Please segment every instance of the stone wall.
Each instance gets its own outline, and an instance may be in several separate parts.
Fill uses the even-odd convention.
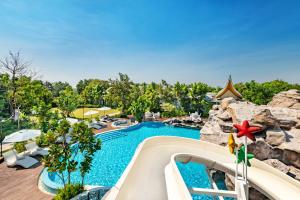
[[[294,90],[289,90],[275,95],[272,101],[267,105],[258,106],[252,103],[245,101],[237,101],[232,98],[226,98],[221,101],[219,105],[214,105],[209,114],[209,118],[201,130],[201,139],[207,141],[221,145],[227,145],[228,135],[236,130],[231,126],[235,123],[240,123],[244,120],[249,120],[250,125],[260,126],[263,130],[256,135],[257,140],[255,144],[253,142],[249,142],[248,147],[249,151],[254,154],[256,158],[263,161],[300,181],[300,91]],[[238,143],[242,143],[241,139],[235,138]]]

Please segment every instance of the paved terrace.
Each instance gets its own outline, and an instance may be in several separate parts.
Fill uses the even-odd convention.
[[[51,196],[44,193],[39,190],[37,185],[38,181],[38,177],[43,168],[42,163],[38,163],[31,168],[27,169],[16,167],[11,168],[7,167],[5,162],[0,164],[0,199],[3,200],[31,200],[29,199],[36,200],[49,200],[53,198]]]

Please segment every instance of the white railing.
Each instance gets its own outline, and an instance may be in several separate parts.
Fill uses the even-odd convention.
[[[239,200],[246,200],[247,183],[243,180],[235,179],[235,190],[231,191],[227,190],[219,190],[214,180],[212,179],[211,174],[208,169],[217,169],[223,171],[225,168],[224,164],[218,163],[213,160],[197,157],[197,158],[192,155],[184,154],[175,154],[171,157],[170,161],[165,168],[165,175],[168,197],[168,199],[180,200],[179,199],[183,200],[187,200],[191,199],[191,194],[197,194],[208,195],[217,197],[221,200],[225,199],[222,197],[228,197],[235,198]],[[187,188],[181,175],[176,164],[176,161],[181,161],[179,162],[187,163],[191,161],[196,162],[203,164],[207,166],[207,171],[210,181],[212,188],[198,188],[190,187],[192,188]]]

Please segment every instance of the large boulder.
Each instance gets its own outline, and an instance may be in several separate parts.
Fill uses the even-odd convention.
[[[220,121],[219,124],[220,127],[223,132],[227,133],[231,133],[235,131],[235,128],[234,128],[232,123],[230,122]]]
[[[272,101],[268,103],[269,106],[278,107],[288,108],[300,110],[300,91],[298,90],[294,90],[294,89],[292,90],[284,91],[277,94],[273,97]]]
[[[281,129],[277,128],[278,129],[270,129],[266,131],[266,142],[271,145],[273,146],[277,146],[281,144],[286,141],[285,134]]]
[[[276,118],[274,117],[269,109],[264,109],[262,110],[258,113],[254,115],[253,116],[251,122],[253,122],[255,124],[260,124],[269,128],[270,127],[272,128],[278,126],[278,122]]]
[[[279,148],[283,150],[287,150],[294,151],[300,154],[300,129],[292,128],[291,130],[285,131],[286,137],[286,142],[281,144],[279,147]]]
[[[227,143],[228,137],[228,133],[223,132],[219,124],[219,122],[215,117],[214,119],[210,121],[205,123],[205,124],[201,130],[201,140],[208,141],[212,143],[213,143],[225,146]]]
[[[283,119],[279,120],[278,119],[278,124],[280,128],[284,129],[289,130],[293,127],[297,125],[297,122],[293,120]]]
[[[215,104],[215,105],[212,106],[212,110],[219,110],[220,106]]]
[[[300,168],[300,154],[294,151],[288,150],[287,149],[283,151],[283,156],[282,161],[287,164],[292,165],[298,168]]]
[[[232,118],[229,112],[227,111],[223,111],[225,112],[218,112],[216,116],[220,119],[224,121],[231,121]]]
[[[300,129],[300,122],[299,120],[295,126],[296,129]]]
[[[232,118],[233,123],[240,123],[245,120],[251,120],[256,108],[256,105],[252,103],[248,102],[236,102],[234,103],[230,103],[232,104],[228,105],[227,110],[230,114]]]
[[[288,130],[297,125],[298,121],[299,121],[298,117],[300,116],[300,110],[293,109],[287,108],[276,107],[264,106],[259,106],[259,109],[269,109],[274,117],[277,119],[278,123],[279,126],[284,129]]]
[[[260,160],[264,160],[272,158],[271,156],[273,151],[273,148],[268,144],[264,141],[262,140],[258,140],[258,141],[249,145],[248,146],[248,151],[253,154],[254,154],[255,158],[259,159]]]
[[[226,110],[229,105],[237,101],[232,97],[228,97],[223,99],[222,100],[220,104],[221,108],[224,110]]]

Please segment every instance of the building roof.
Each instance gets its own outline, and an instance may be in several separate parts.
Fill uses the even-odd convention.
[[[232,81],[231,77],[230,75],[227,83],[225,87],[220,91],[219,91],[215,97],[215,98],[220,99],[220,98],[224,98],[224,95],[228,93],[229,92],[230,92],[230,96],[241,99],[242,97],[242,95],[235,89]]]

